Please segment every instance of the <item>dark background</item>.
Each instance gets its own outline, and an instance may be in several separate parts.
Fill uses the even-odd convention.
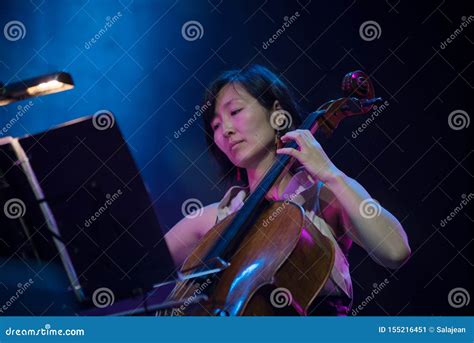
[[[0,24],[2,29],[9,21],[18,20],[24,24],[26,32],[24,39],[11,41],[0,35],[0,81],[6,84],[60,69],[72,73],[76,86],[73,91],[32,99],[33,105],[5,135],[20,136],[39,133],[64,122],[105,109],[112,111],[146,183],[164,232],[182,217],[181,206],[186,199],[196,198],[205,205],[219,200],[227,189],[216,183],[220,176],[206,146],[201,122],[196,122],[177,139],[173,135],[193,114],[196,106],[201,104],[205,86],[222,70],[258,63],[268,66],[288,83],[307,112],[328,100],[341,96],[339,89],[343,74],[360,68],[371,75],[378,95],[389,101],[389,106],[355,139],[352,134],[366,118],[360,117],[345,121],[330,140],[324,142],[322,146],[338,167],[361,183],[372,196],[399,218],[408,234],[413,256],[400,270],[390,271],[374,263],[361,248],[354,247],[350,255],[356,308],[386,277],[390,282],[358,315],[471,315],[472,304],[457,309],[448,304],[448,293],[459,286],[473,294],[472,263],[473,218],[470,203],[443,228],[440,223],[472,190],[471,126],[456,131],[449,126],[448,115],[456,110],[466,111],[469,120],[473,107],[469,101],[474,83],[472,62],[473,22],[442,49],[441,45],[472,12],[465,1],[303,1],[115,1],[5,1],[0,4]],[[181,33],[182,24],[194,19],[202,25],[202,38],[192,41],[185,40]],[[365,41],[359,33],[360,25],[369,20],[377,22],[381,30],[379,39]],[[282,25],[285,17],[293,15],[297,10],[301,16],[266,50],[263,45]],[[0,108],[0,128],[9,122],[27,101]],[[87,50],[86,43],[119,11],[120,18]]]

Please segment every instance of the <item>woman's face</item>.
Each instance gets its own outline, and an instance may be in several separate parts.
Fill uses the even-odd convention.
[[[211,126],[214,132],[214,140],[218,147],[229,159],[235,165],[242,168],[250,168],[257,165],[268,154],[275,154],[275,131],[270,124],[269,117],[271,112],[266,109],[241,86],[238,84],[226,84],[218,94],[215,106],[215,117],[211,122]]]

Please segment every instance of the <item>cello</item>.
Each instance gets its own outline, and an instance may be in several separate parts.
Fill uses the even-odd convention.
[[[217,316],[264,315],[307,315],[310,307],[328,279],[334,264],[335,250],[333,244],[306,216],[302,207],[288,200],[269,202],[264,197],[269,191],[291,167],[296,160],[288,155],[277,155],[275,161],[252,193],[248,196],[241,209],[225,218],[206,233],[198,245],[184,262],[180,273],[181,277],[168,297],[168,309],[158,311],[156,315]],[[374,96],[374,88],[368,76],[361,71],[355,71],[345,75],[342,83],[343,97],[323,104],[316,111],[309,114],[298,129],[308,130],[314,135],[319,129],[329,136],[336,129],[341,121],[350,116],[365,114],[383,100]],[[275,299],[270,299],[274,290],[285,289],[289,307],[275,306]],[[297,148],[296,142],[290,141],[282,147]],[[299,280],[294,277],[304,271],[304,277]]]

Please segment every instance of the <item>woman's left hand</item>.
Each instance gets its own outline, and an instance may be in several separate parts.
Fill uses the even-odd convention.
[[[341,172],[332,162],[326,154],[319,143],[314,137],[309,130],[302,130],[298,129],[287,133],[281,137],[282,143],[286,143],[291,140],[294,140],[298,146],[298,150],[291,148],[285,148],[277,149],[277,154],[286,154],[291,156],[298,160],[312,176],[324,182],[328,181],[341,173]]]

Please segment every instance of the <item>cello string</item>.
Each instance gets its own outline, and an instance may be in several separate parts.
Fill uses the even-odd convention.
[[[181,283],[176,287],[175,288],[167,299],[172,299],[178,301],[182,301],[184,296],[187,294],[190,289],[194,286],[195,282],[196,281],[192,280],[190,281],[186,281]],[[165,308],[163,316],[168,316],[168,309],[166,309]],[[158,313],[159,311],[159,315],[161,316],[163,312],[162,313],[163,309],[156,312]],[[187,286],[185,290],[184,289],[187,284]]]
[[[173,299],[175,298],[177,293],[179,293],[187,282],[185,281],[176,285],[166,299],[167,300]],[[156,311],[155,316],[167,316],[167,309],[161,309]]]

